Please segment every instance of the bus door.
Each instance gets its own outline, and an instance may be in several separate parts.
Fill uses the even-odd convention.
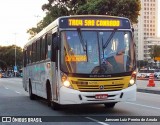
[[[52,59],[53,63],[52,61],[53,72],[53,76],[52,79],[53,77],[52,86],[52,94],[53,100],[58,100],[58,92],[59,88],[58,83],[58,78],[59,78],[58,73],[59,69],[58,71],[59,68],[58,65],[59,67],[58,62],[59,62],[58,59],[60,58],[58,52],[59,52],[57,48],[59,48],[57,46],[58,42],[57,44],[58,40],[57,35],[55,32],[52,36]]]

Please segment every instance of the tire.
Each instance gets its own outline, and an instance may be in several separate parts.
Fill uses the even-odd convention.
[[[60,105],[59,104],[52,101],[52,96],[51,89],[50,85],[47,85],[47,100],[48,106],[52,108],[53,110],[57,110],[60,109]]]
[[[104,104],[106,108],[114,108],[114,107],[116,103],[117,102],[112,102],[114,103],[106,103]]]
[[[49,108],[51,105],[51,100],[52,98],[51,89],[50,85],[47,85],[47,101]]]
[[[53,102],[51,104],[51,108],[54,110],[59,110],[61,107],[61,105],[57,103]]]
[[[32,87],[30,82],[29,84],[29,96],[31,100],[35,100],[35,96],[32,92]]]

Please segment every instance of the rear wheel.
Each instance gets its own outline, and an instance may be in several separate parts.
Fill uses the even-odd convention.
[[[29,84],[29,96],[31,100],[35,100],[35,96],[32,92],[32,87],[30,82]]]
[[[51,92],[51,88],[49,84],[47,84],[47,101],[49,108],[51,105],[51,101],[52,97]]]
[[[112,102],[114,103],[106,103],[104,104],[106,108],[114,108],[114,107],[116,103],[117,102]]]

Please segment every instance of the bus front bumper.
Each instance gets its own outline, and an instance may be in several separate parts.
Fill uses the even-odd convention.
[[[112,102],[121,102],[132,101],[136,101],[136,84],[135,84],[132,86],[127,88],[120,91],[103,92],[81,92],[77,90],[70,89],[65,87],[61,87],[60,92],[59,104],[65,105],[70,104],[89,104],[91,103],[100,104]],[[106,95],[107,93],[108,97],[104,99],[95,99],[96,95],[104,95],[104,94]]]

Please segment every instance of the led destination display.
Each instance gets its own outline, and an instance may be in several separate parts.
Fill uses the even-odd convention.
[[[125,29],[130,28],[130,23],[128,19],[122,18],[124,19],[120,18],[115,18],[117,17],[113,18],[105,17],[101,18],[97,17],[77,17],[73,18],[73,17],[71,18],[67,17],[65,18],[61,18],[59,21],[59,27],[62,28],[120,28]]]

